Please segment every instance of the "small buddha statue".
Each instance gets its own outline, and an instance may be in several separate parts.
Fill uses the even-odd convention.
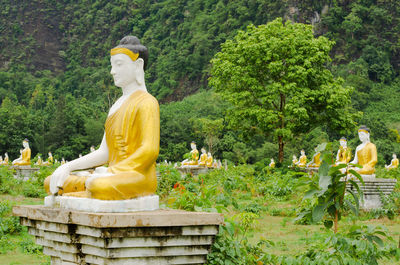
[[[160,132],[160,121],[158,100],[148,93],[145,83],[145,71],[148,59],[148,49],[134,36],[125,36],[118,45],[110,51],[111,73],[115,85],[121,88],[122,94],[111,107],[105,123],[105,132],[99,148],[92,152],[60,166],[45,181],[45,189],[50,194],[106,200],[125,200],[145,196],[154,195],[157,187],[156,168],[156,160],[159,154]],[[84,169],[95,168],[93,173]]]
[[[198,162],[199,166],[206,166],[207,160],[207,154],[205,149],[204,146],[201,150],[201,154],[202,153]]]
[[[270,169],[271,168],[275,168],[275,163],[273,158],[271,158],[271,160],[269,164]]]
[[[212,157],[211,152],[208,152],[207,156],[207,160],[206,165],[208,168],[212,168],[213,166],[213,155]]]
[[[295,167],[298,161],[297,157],[295,156],[297,155],[293,155],[292,160],[292,167]]]
[[[192,150],[190,152],[190,158],[183,161],[182,160],[182,165],[198,165],[199,153],[196,147],[196,143],[195,142],[191,142],[191,148]]]
[[[303,148],[301,151],[301,154],[297,163],[296,162],[296,166],[301,167],[306,167],[307,161],[307,157]]]
[[[343,137],[339,140],[340,145],[339,149],[337,153],[335,165],[341,164],[346,164],[350,162],[351,158],[351,150],[347,145],[347,139]]]
[[[61,164],[62,165],[64,165],[66,162],[64,158],[65,157],[62,157]]]
[[[315,149],[315,153],[312,158],[312,159],[307,165],[307,167],[312,168],[319,168],[321,164],[321,160],[320,159],[321,153],[316,151],[318,150],[315,147],[314,151]]]
[[[397,155],[393,153],[391,163],[389,165],[385,165],[385,168],[388,169],[394,169],[398,168],[399,164],[399,160],[397,159]]]
[[[54,163],[54,159],[52,155],[52,152],[49,151],[48,153],[48,157],[46,161],[42,163],[44,166],[49,166],[53,164]]]
[[[19,166],[25,166],[30,165],[31,154],[31,150],[29,146],[29,142],[28,139],[24,139],[22,144],[23,144],[24,149],[20,151],[21,155],[20,157],[12,162],[12,165]]]
[[[2,165],[3,164],[4,165],[8,165],[9,163],[9,159],[8,154],[6,151]]]
[[[362,168],[356,168],[358,167],[352,168],[357,172],[362,175],[371,175],[375,173],[375,166],[377,162],[377,150],[375,144],[370,142],[370,129],[363,125],[358,129],[358,134],[361,144],[356,148],[354,160],[350,162],[353,164],[358,164],[362,166]]]
[[[37,163],[36,161],[35,165],[40,166],[44,165],[43,164],[43,161],[40,155],[38,157]]]

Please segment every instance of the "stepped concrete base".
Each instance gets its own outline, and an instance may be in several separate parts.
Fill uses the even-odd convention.
[[[186,166],[182,166],[177,168],[177,169],[181,174],[183,176],[187,174],[189,174],[193,176],[197,176],[201,174],[206,174],[210,169],[211,168],[195,165],[192,166],[190,165]]]
[[[22,179],[25,181],[32,178],[33,177],[35,172],[39,170],[39,168],[32,168],[32,167],[28,165],[29,166],[12,166],[13,169],[15,169],[16,173],[15,177],[21,179]]]
[[[45,197],[44,201],[44,205],[50,207],[58,207],[63,209],[67,209],[80,211],[95,212],[114,212],[118,213],[140,211],[150,211],[159,209],[159,195],[150,195],[128,200],[101,200],[88,198],[84,198],[65,196],[49,196]]]
[[[13,214],[20,217],[21,224],[27,226],[29,233],[35,236],[36,243],[44,247],[44,254],[51,256],[51,265],[97,264],[101,265],[138,264],[142,265],[175,264],[204,264],[215,236],[218,232],[219,225],[223,223],[223,215],[215,213],[190,212],[175,210],[162,210],[128,213],[95,213],[81,212],[34,205],[36,206],[14,206]]]
[[[367,177],[363,176],[364,186],[358,180],[354,180],[359,186],[363,193],[363,197],[364,201],[360,201],[360,207],[366,210],[377,209],[382,206],[381,196],[389,196],[393,191],[397,181],[396,179],[391,179],[375,178],[375,176]],[[357,193],[357,190],[349,183],[347,183],[347,189]]]

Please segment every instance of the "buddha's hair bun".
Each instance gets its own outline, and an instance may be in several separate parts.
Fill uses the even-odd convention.
[[[144,62],[144,70],[146,70],[148,61],[148,52],[147,47],[141,44],[139,39],[135,36],[126,36],[120,40],[119,45],[115,48],[126,48],[130,50],[135,53],[139,53],[139,58],[142,58]]]

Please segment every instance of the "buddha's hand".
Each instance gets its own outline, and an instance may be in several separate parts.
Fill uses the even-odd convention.
[[[70,174],[70,170],[67,164],[63,164],[65,165],[62,165],[55,170],[51,176],[50,181],[50,191],[53,195],[57,194],[60,188],[62,188],[63,184]]]

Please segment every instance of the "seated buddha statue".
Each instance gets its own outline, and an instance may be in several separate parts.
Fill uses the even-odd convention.
[[[362,125],[358,131],[358,135],[361,142],[361,144],[356,148],[354,160],[350,162],[353,164],[358,164],[362,166],[361,168],[356,168],[358,167],[353,168],[357,173],[364,175],[370,175],[374,174],[375,170],[375,166],[377,162],[377,150],[374,144],[370,142],[370,129],[363,125]]]
[[[292,168],[296,167],[296,165],[298,161],[296,155],[293,155],[292,160],[292,162],[291,166],[287,166],[289,167],[293,167]]]
[[[44,165],[43,164],[43,161],[40,155],[38,157],[37,163],[36,161],[35,165],[40,166]]]
[[[205,148],[202,148],[201,150],[201,154],[202,153],[198,162],[199,166],[206,166],[207,160],[207,154]]]
[[[49,194],[60,194],[64,196],[91,198],[103,200],[126,200],[155,194],[157,185],[156,170],[156,161],[159,152],[160,134],[160,122],[158,101],[151,95],[147,91],[144,74],[148,59],[148,49],[134,36],[125,36],[118,45],[110,51],[111,73],[114,80],[114,84],[122,89],[122,96],[111,106],[105,124],[105,133],[99,148],[88,154],[64,164],[57,168],[52,175],[45,180],[45,188]],[[94,172],[76,170],[95,168]],[[107,163],[108,167],[101,166]]]
[[[271,168],[275,168],[275,162],[273,158],[271,158],[271,160],[269,164],[270,169]]]
[[[208,152],[207,157],[206,167],[207,166],[209,168],[213,167],[213,155],[212,157],[211,152]]]
[[[23,144],[24,149],[22,150],[21,151],[21,156],[17,159],[12,162],[12,165],[19,166],[25,166],[30,165],[31,154],[31,150],[29,146],[29,142],[28,139],[25,139],[22,144]]]
[[[0,154],[0,165],[3,164],[3,158]]]
[[[296,166],[301,167],[305,167],[307,162],[307,157],[303,148],[301,151],[301,154],[297,163],[296,162]]]
[[[319,151],[318,153],[316,149],[315,148],[315,153],[312,158],[312,159],[307,165],[307,167],[314,168],[319,168],[321,164],[321,160],[320,158],[321,154]]]
[[[53,164],[54,163],[54,159],[51,152],[48,152],[48,157],[46,161],[44,162],[43,163],[44,166],[49,166]]]
[[[399,159],[398,161],[397,156],[398,155],[394,154],[393,153],[391,163],[389,165],[385,165],[385,168],[388,169],[394,169],[398,168],[399,164]]]
[[[199,155],[199,153],[197,149],[196,144],[195,142],[191,142],[191,148],[192,150],[190,152],[190,158],[183,161],[182,160],[182,165],[198,165]]]
[[[9,159],[8,154],[6,151],[3,162],[0,164],[4,165],[8,165],[9,163]]]
[[[348,146],[347,148],[347,142],[346,138],[342,137],[339,142],[340,142],[340,146],[338,151],[337,153],[335,165],[342,164],[346,164],[350,162],[351,158],[351,150]]]

